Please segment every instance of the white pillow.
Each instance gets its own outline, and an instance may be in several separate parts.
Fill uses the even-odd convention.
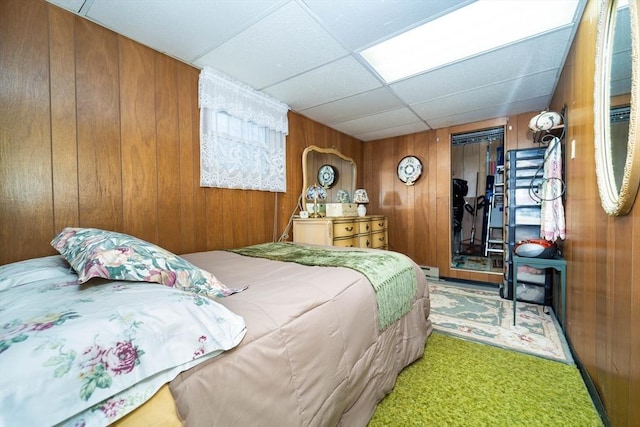
[[[77,275],[66,260],[60,254],[46,257],[35,258],[0,266],[0,291],[46,279],[72,277],[71,280],[77,280]]]

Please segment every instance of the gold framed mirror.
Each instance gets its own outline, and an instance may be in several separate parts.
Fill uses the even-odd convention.
[[[336,202],[338,191],[342,190],[346,190],[351,198],[355,192],[357,168],[355,161],[349,157],[332,148],[323,148],[312,145],[308,147],[303,151],[302,160],[303,184],[301,193],[303,197],[304,204],[306,191],[308,187],[314,184],[319,184],[319,174],[323,168],[332,167],[334,170],[334,179],[329,186],[325,186],[327,197],[326,202]]]
[[[616,216],[628,214],[635,201],[640,183],[640,149],[637,145],[637,137],[639,133],[639,99],[640,71],[638,61],[640,49],[638,13],[638,3],[634,0],[600,0],[594,86],[594,122],[596,174],[602,207],[608,215]]]

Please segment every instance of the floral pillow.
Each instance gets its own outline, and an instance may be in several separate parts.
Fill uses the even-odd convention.
[[[209,296],[224,297],[246,289],[246,287],[237,289],[228,288],[212,274],[195,266],[184,259],[158,246],[126,234],[91,228],[67,228],[63,229],[50,243],[69,263],[78,274],[80,283],[84,283],[94,277],[117,280],[154,282],[192,292]]]

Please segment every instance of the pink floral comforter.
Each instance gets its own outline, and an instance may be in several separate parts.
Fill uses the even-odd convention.
[[[185,370],[239,344],[246,332],[244,320],[213,300],[191,293],[152,283],[98,281],[89,286],[77,285],[77,277],[60,256],[37,259],[0,267],[0,409],[0,426],[106,425],[120,418],[146,401],[163,385]]]

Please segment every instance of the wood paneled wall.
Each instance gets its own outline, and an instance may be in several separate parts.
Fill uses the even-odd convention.
[[[508,118],[500,118],[448,128],[433,130],[404,136],[373,141],[364,143],[363,178],[370,197],[369,211],[389,216],[389,248],[407,254],[421,265],[438,267],[441,277],[496,283],[502,283],[502,275],[451,268],[451,182],[452,178],[450,134],[501,126],[505,126],[505,150],[537,147],[528,128],[528,121],[537,111]],[[396,176],[397,163],[406,155],[416,155],[423,163],[423,176],[412,186],[406,186]]]
[[[241,246],[275,240],[282,234],[295,207],[302,187],[301,153],[309,145],[337,148],[360,164],[362,160],[362,142],[293,113],[289,113],[290,131],[287,141],[287,193],[203,188],[199,187],[199,114],[197,98],[198,70],[40,0],[1,0],[0,6],[0,264],[55,253],[48,243],[65,226],[97,227],[124,232],[158,244],[176,253],[183,253]]]
[[[613,426],[638,426],[640,422],[640,317],[640,198],[627,217],[608,217],[600,206],[595,172],[593,118],[594,67],[599,1],[589,0],[551,105],[552,110],[560,111],[566,104],[568,128],[564,146],[566,183],[567,187],[565,210],[567,238],[563,243],[563,253],[568,262],[566,332],[578,359],[594,383]],[[449,129],[442,129],[366,143],[364,151],[365,184],[371,193],[376,194],[369,209],[382,211],[391,218],[389,238],[390,246],[413,257],[420,264],[440,267],[441,276],[470,280],[495,281],[496,276],[450,269],[450,166],[449,133],[487,127],[487,122]],[[506,150],[534,146],[527,122],[537,111],[506,118]],[[395,176],[394,166],[406,154],[418,155],[425,165],[425,175],[412,187],[406,188]],[[576,140],[576,158],[571,160],[569,152],[572,140]]]
[[[640,426],[640,289],[640,197],[626,217],[611,217],[605,214],[600,203],[595,173],[593,96],[598,13],[599,1],[589,0],[551,105],[557,109],[567,104],[569,127],[566,141],[576,140],[576,158],[567,160],[566,170],[568,185],[566,206],[567,232],[565,255],[568,261],[567,334],[580,360],[587,369],[599,392],[613,426]]]

